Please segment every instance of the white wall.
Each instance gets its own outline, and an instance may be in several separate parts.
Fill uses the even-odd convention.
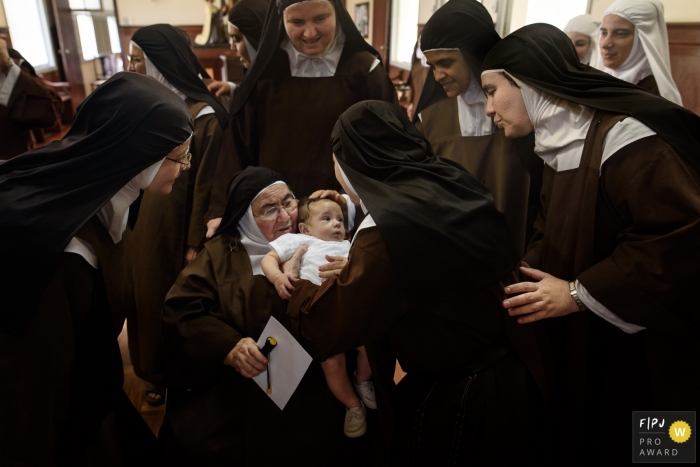
[[[168,23],[174,25],[200,25],[204,24],[205,7],[205,0],[115,0],[119,16],[119,21],[122,26],[143,26],[158,23]]]
[[[662,0],[665,12],[664,14],[666,22],[700,22],[700,1],[696,0]],[[615,0],[592,0],[591,14],[597,19],[601,20],[604,12]]]
[[[432,15],[434,13],[436,4],[436,0],[419,0],[419,17],[418,24],[425,24]]]
[[[2,0],[0,0],[0,27],[7,27],[7,21],[5,16],[4,7]]]

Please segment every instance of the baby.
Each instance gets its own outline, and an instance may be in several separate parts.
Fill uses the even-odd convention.
[[[347,257],[350,249],[350,243],[345,238],[344,219],[341,208],[335,201],[327,199],[302,199],[298,205],[298,226],[299,234],[285,234],[269,244],[272,249],[263,259],[261,265],[264,274],[274,285],[280,296],[285,299],[291,298],[290,290],[294,289],[290,282],[297,279],[281,271],[281,264],[290,259],[300,246],[306,245],[308,249],[301,259],[300,278],[308,280],[317,285],[321,285],[322,280],[319,276],[319,266],[327,264],[326,255]],[[344,430],[345,435],[351,438],[362,436],[367,430],[365,407],[376,409],[376,403],[371,374],[366,352],[364,346],[358,348],[357,369],[355,376],[355,391],[350,383],[346,370],[345,354],[341,354],[330,357],[321,364],[328,386],[335,397],[346,406]]]

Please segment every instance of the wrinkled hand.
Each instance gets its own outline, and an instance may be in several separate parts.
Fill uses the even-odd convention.
[[[299,278],[300,272],[300,267],[301,259],[308,249],[308,245],[301,245],[290,259],[282,264],[282,272],[295,279]]]
[[[244,377],[249,378],[256,376],[265,371],[268,360],[263,356],[254,340],[250,338],[242,338],[229,353],[224,360],[224,364],[231,366]]]
[[[326,255],[327,263],[319,267],[319,276],[323,280],[331,278],[340,274],[340,273],[347,263],[348,259],[347,257]]]
[[[315,199],[319,198],[324,199],[330,199],[334,201],[340,205],[343,211],[347,212],[347,203],[345,198],[341,194],[334,190],[319,190],[312,193],[309,197],[309,199]]]
[[[214,218],[207,222],[207,231],[205,235],[207,239],[211,238],[216,232],[219,227],[222,220],[222,218]]]
[[[543,319],[564,316],[579,311],[578,307],[569,292],[568,282],[536,269],[521,267],[520,269],[523,274],[534,279],[539,282],[522,282],[505,287],[506,295],[521,294],[507,299],[503,302],[503,306],[511,316],[523,316],[517,319],[520,324],[529,323]]]
[[[210,93],[214,94],[216,97],[225,96],[229,96],[231,88],[228,82],[226,82],[213,80],[206,85]]]
[[[185,265],[187,265],[193,261],[196,257],[198,252],[196,248],[188,247],[185,253],[184,262],[185,260]]]
[[[274,285],[278,293],[281,298],[287,300],[291,299],[291,292],[295,290],[293,286],[292,287],[292,282],[298,281],[298,278],[290,274],[285,273],[281,273],[277,275],[274,281]]]

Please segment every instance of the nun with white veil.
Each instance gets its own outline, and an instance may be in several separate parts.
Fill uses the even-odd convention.
[[[673,79],[671,72],[668,38],[664,16],[664,6],[659,0],[617,0],[605,11],[600,29],[599,42],[599,53],[590,65],[618,78],[638,85],[677,104],[682,105],[681,95]]]
[[[598,53],[598,49],[597,38],[600,25],[591,14],[585,14],[574,17],[565,26],[564,31],[574,44],[579,58],[582,64],[591,64],[594,55]]]

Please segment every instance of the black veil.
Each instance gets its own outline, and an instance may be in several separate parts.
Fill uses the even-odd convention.
[[[492,17],[484,6],[475,0],[450,0],[433,14],[426,24],[421,35],[421,50],[448,49],[456,48],[460,50],[473,76],[479,79],[482,69],[482,63],[487,54],[500,38],[494,27]],[[423,110],[438,101],[446,98],[446,94],[440,84],[436,82],[432,70],[428,73],[421,97],[416,108],[414,122],[418,118],[418,114]]]
[[[486,187],[457,163],[434,155],[428,142],[395,105],[379,101],[364,101],[354,105],[341,115],[333,131],[333,149],[339,164],[376,223],[408,298],[419,307],[452,298],[458,294],[494,283],[515,267],[518,259],[504,216],[496,209],[492,196]]]
[[[0,165],[0,292],[3,302],[0,312],[0,330],[13,334],[21,334],[30,320],[63,251],[76,232],[108,201],[133,178],[145,169],[162,159],[191,136],[193,126],[186,104],[169,89],[151,78],[134,73],[118,73],[104,83],[80,104],[69,131],[63,139],[16,157]]]
[[[132,41],[137,44],[165,78],[177,89],[188,97],[199,102],[205,102],[213,108],[221,127],[225,128],[228,121],[228,114],[223,106],[209,91],[199,75],[201,66],[190,46],[183,41],[182,31],[168,24],[157,24],[139,28],[132,37]]]
[[[504,70],[531,86],[561,98],[589,107],[632,116],[650,128],[700,170],[700,116],[662,97],[654,95],[643,89],[579,62],[572,42],[560,29],[548,24],[532,24],[515,31],[498,43],[484,59],[483,70]]]
[[[278,0],[270,2],[256,58],[240,86],[236,91],[231,109],[231,115],[236,114],[244,105],[260,78],[272,59],[286,35],[283,20],[283,11],[292,4],[299,3],[305,0]],[[341,27],[345,35],[345,46],[367,51],[381,60],[379,53],[364,40],[346,9],[341,0],[328,0],[333,6],[335,11],[337,24]]]

